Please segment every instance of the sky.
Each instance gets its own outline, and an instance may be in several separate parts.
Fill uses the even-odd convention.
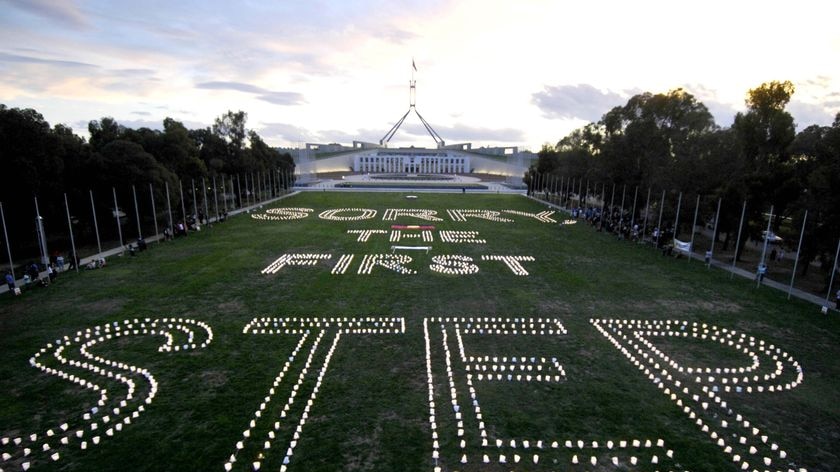
[[[110,115],[125,126],[161,129],[163,118],[173,117],[191,128],[206,127],[228,110],[247,112],[247,128],[256,130],[270,145],[295,147],[304,142],[378,142],[408,109],[411,74],[416,80],[416,108],[447,143],[473,142],[474,146],[515,146],[536,151],[545,143],[553,143],[641,92],[661,93],[683,87],[706,105],[722,128],[730,126],[736,112],[744,110],[747,91],[771,80],[791,80],[797,89],[788,108],[800,130],[811,124],[830,125],[840,109],[840,3],[822,0],[706,1],[488,0],[376,0],[296,1],[0,0],[0,104],[38,110],[51,125],[62,123],[87,137],[87,122]],[[392,140],[390,145],[435,145],[413,113]]]

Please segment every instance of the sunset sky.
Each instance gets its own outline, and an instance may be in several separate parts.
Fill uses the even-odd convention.
[[[412,57],[417,65],[417,108],[448,143],[472,142],[478,145],[516,145],[536,150],[544,143],[552,143],[642,91],[663,92],[682,86],[707,105],[720,126],[730,126],[735,112],[743,110],[746,91],[770,80],[791,80],[797,89],[789,108],[800,130],[811,124],[829,125],[840,108],[840,2],[814,1],[534,1],[498,2],[485,0],[406,2],[396,0],[318,1],[142,1],[0,0],[0,104],[39,110],[51,124],[64,123],[86,136],[87,121],[109,115],[126,126],[159,128],[167,116],[183,121],[188,127],[205,127],[228,109],[248,112],[248,125],[275,146],[294,146],[301,142],[378,141],[407,110]],[[411,116],[392,144],[434,145],[417,118]]]

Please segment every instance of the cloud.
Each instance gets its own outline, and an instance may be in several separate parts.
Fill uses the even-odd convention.
[[[276,91],[269,90],[246,83],[227,81],[210,81],[196,84],[196,88],[214,90],[232,90],[255,95],[259,99],[277,105],[299,105],[305,103],[305,101],[302,94],[296,92]]]
[[[98,66],[88,63],[73,61],[45,59],[32,56],[12,54],[4,53],[0,52],[0,62],[27,64],[35,64],[53,66],[75,68],[86,68],[97,69]]]
[[[525,140],[525,136],[523,131],[515,128],[494,128],[478,127],[461,124],[455,124],[451,126],[432,126],[435,131],[448,143],[480,141],[481,142],[501,142],[508,143],[521,142]],[[425,127],[420,124],[409,123],[404,125],[401,130],[410,135],[431,138]]]
[[[738,110],[733,105],[713,100],[706,99],[708,100],[700,100],[707,108],[714,118],[717,125],[723,127],[730,127],[734,122],[734,118]]]
[[[532,94],[532,103],[542,110],[545,117],[553,119],[564,118],[568,119],[573,118],[581,119],[592,122],[597,120],[610,109],[623,103],[627,98],[612,92],[604,92],[588,84],[581,84],[577,85],[545,86],[543,91]]]
[[[388,25],[377,28],[373,28],[369,30],[371,35],[384,40],[389,43],[402,44],[418,37],[416,34],[395,27],[387,26]]]
[[[311,130],[295,125],[287,123],[263,123],[261,127],[257,129],[258,134],[268,142],[279,143],[277,142],[294,143],[308,142],[317,143],[331,143],[335,142],[345,144],[349,144],[355,141],[378,142],[383,131],[370,129],[361,129],[350,132],[338,130]]]
[[[318,135],[304,128],[292,124],[284,123],[265,123],[258,130],[258,134],[265,139],[273,142],[282,141],[293,143],[301,142],[302,141],[306,142],[319,141]]]
[[[65,0],[6,0],[0,2],[8,4],[34,15],[49,19],[50,20],[79,29],[87,28],[88,24],[86,17],[76,6],[73,1]]]
[[[794,118],[797,129],[801,130],[811,125],[830,126],[832,123],[836,113],[840,111],[837,107],[840,103],[835,102],[834,111],[829,110],[831,103],[815,104],[806,102],[798,101],[794,99],[788,105],[786,109]]]

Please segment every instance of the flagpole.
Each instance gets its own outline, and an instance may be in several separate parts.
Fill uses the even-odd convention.
[[[72,262],[75,269],[78,274],[79,271],[78,265],[76,262],[76,249],[74,236],[72,227],[72,223],[69,210],[69,205],[66,192],[64,195],[65,205],[67,215],[68,227],[70,235],[71,244],[72,250]]]
[[[673,237],[675,240],[679,232],[679,219],[681,206],[682,192],[680,192],[678,200],[678,202],[675,219]]]
[[[649,216],[649,206],[651,194],[652,189],[649,187],[645,209],[645,217],[643,225],[642,236],[641,234],[640,242],[644,242]]]
[[[195,190],[195,182],[194,178],[191,178],[191,188],[193,208],[194,212],[193,216],[195,217],[196,221],[196,225],[202,225],[203,223],[198,216],[197,203],[196,195]]]
[[[799,259],[803,240],[805,226],[807,219],[808,212],[806,209],[803,219],[802,227],[801,231],[794,264],[787,298],[790,299],[794,284],[795,277]]]
[[[828,306],[830,296],[835,276],[835,274],[837,271],[838,257],[840,257],[840,240],[839,238],[835,257],[834,262],[831,269],[831,276],[825,300],[825,306]],[[837,309],[840,310],[840,306],[836,306]],[[840,302],[837,303],[840,304]]]
[[[768,222],[766,231],[764,235],[764,242],[760,261],[758,269],[759,273],[757,279],[757,288],[762,284],[761,268],[763,265],[765,276],[767,271],[767,266],[765,262],[766,252],[769,243],[769,239],[774,210],[774,206],[772,204],[768,218]]]
[[[667,191],[663,190],[658,221],[657,225],[658,235],[657,233],[656,244],[657,249],[659,247],[659,243],[661,239],[662,233],[662,227],[661,225],[664,208],[664,204],[666,192]]]
[[[700,198],[701,197],[698,193],[696,204],[693,222],[692,227],[692,233],[691,237],[690,248],[688,256],[688,261],[691,261],[694,249],[694,245],[696,225],[699,210]]]
[[[215,175],[214,174],[212,180],[213,184],[214,206],[215,211],[216,215],[216,221],[217,223],[219,219],[218,202],[217,191]]]
[[[159,237],[159,231],[155,203],[153,187],[153,183],[149,183],[150,198],[151,202],[153,216],[155,232],[155,237]],[[157,241],[160,242],[160,238],[158,238]]]
[[[115,190],[115,187],[112,187],[112,193],[113,195],[115,208],[114,211],[115,218],[117,223],[119,240],[120,244],[120,249],[122,250],[124,245],[122,233],[121,228],[121,223],[119,213],[120,211],[118,205],[117,198]]]
[[[92,190],[89,190],[92,211],[95,230],[97,242],[98,249],[98,253],[102,253],[101,243],[99,234],[98,225],[93,195]]]
[[[719,215],[721,206],[722,198],[719,198],[715,219],[715,223],[713,229],[712,239],[710,249],[710,255],[708,264],[707,269],[711,267],[712,261],[713,256],[714,258],[714,248],[716,240],[717,231],[719,220]]]
[[[184,196],[183,191],[182,182],[179,178],[179,190],[180,200],[182,211],[182,222],[184,226],[184,234],[187,235],[188,226],[185,208]]]
[[[171,199],[168,185],[168,181],[165,181],[165,186],[167,205],[167,209],[169,220],[169,224],[170,236],[174,236],[174,225],[171,208]]]
[[[732,266],[730,273],[730,279],[734,278],[734,272],[736,267],[736,263],[739,252],[740,246],[740,242],[745,214],[746,206],[747,202],[748,201],[744,200],[737,238],[736,243],[735,253],[733,257]]]
[[[136,221],[138,230],[138,237],[142,240],[142,231],[140,221],[139,212],[139,208],[136,193],[136,189],[134,184],[132,184],[132,192],[135,210]],[[66,198],[66,193],[65,196]]]
[[[204,177],[202,177],[202,193],[203,195],[205,220],[208,224],[210,221],[210,217],[209,213],[207,195],[206,188],[206,181]]]
[[[623,213],[625,200],[626,190],[626,184],[623,185],[621,203],[619,218],[619,223],[620,225],[623,220]]]
[[[3,228],[6,245],[9,262],[9,270],[14,278],[14,267],[11,252],[7,230],[6,225],[4,212],[2,202],[0,202],[0,219],[2,219]]]

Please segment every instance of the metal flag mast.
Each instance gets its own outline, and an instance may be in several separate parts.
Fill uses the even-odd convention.
[[[440,136],[422,116],[416,108],[416,82],[414,78],[414,73],[416,70],[416,66],[412,58],[412,74],[410,82],[410,104],[408,110],[379,142],[380,145],[387,146],[387,145],[401,126],[408,115],[413,111],[417,115],[427,131],[436,143],[438,148],[442,148],[445,146],[445,142]]]

